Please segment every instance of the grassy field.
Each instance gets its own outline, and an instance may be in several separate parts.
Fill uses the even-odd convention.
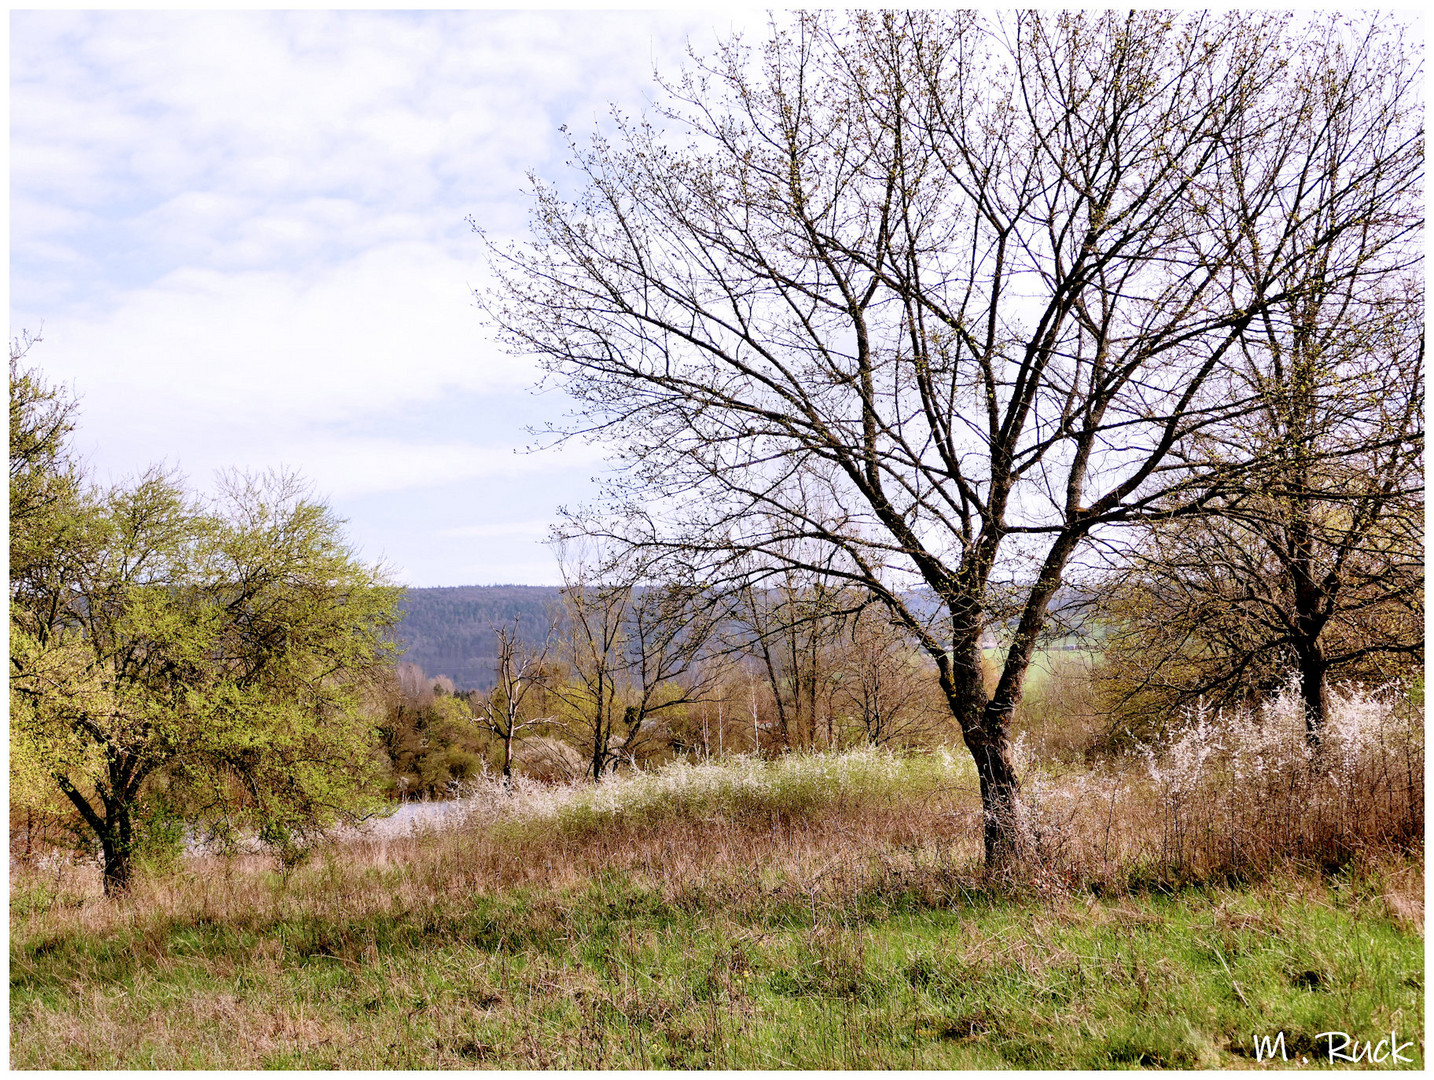
[[[259,857],[188,861],[176,872],[147,876],[124,902],[104,903],[93,871],[54,862],[11,874],[11,1065],[18,1068],[959,1068],[1252,1067],[1256,1037],[1283,1033],[1290,1066],[1328,1066],[1326,1031],[1344,1031],[1362,1044],[1398,1035],[1403,1057],[1423,1065],[1422,855],[1368,854],[1321,872],[1285,865],[1247,878],[1178,882],[1146,869],[1112,887],[1033,876],[991,885],[976,872],[973,780],[960,758],[861,753],[682,768],[564,793],[526,789],[510,800],[490,790],[461,830],[409,838],[349,840],[284,876]]]

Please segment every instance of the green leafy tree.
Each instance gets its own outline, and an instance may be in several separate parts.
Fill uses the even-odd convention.
[[[455,695],[452,682],[443,676],[429,679],[418,665],[404,661],[386,680],[383,716],[378,728],[382,744],[391,765],[391,790],[399,799],[440,797],[454,793],[458,785],[484,770],[493,754],[493,741],[482,722],[474,718],[473,694]]]
[[[146,791],[162,783],[167,797],[223,834],[250,827],[287,858],[337,816],[361,810],[378,768],[365,695],[387,663],[397,595],[379,571],[358,561],[344,540],[341,521],[293,475],[228,476],[213,500],[195,498],[171,475],[154,468],[131,483],[104,490],[77,486],[35,514],[55,542],[43,555],[11,567],[11,677],[12,757],[32,788],[45,779],[65,797],[100,843],[107,895],[123,892],[130,882]],[[20,409],[22,426],[44,421],[46,397]],[[12,377],[12,451],[15,385]]]
[[[24,365],[25,356],[39,339],[26,334],[10,343],[10,436],[9,547],[12,611],[18,582],[22,591],[42,589],[41,580],[55,569],[56,554],[73,546],[68,535],[75,523],[75,504],[80,485],[79,472],[70,457],[68,438],[74,426],[75,401],[64,388],[50,385],[38,369]],[[11,742],[10,773],[12,808],[23,805],[32,826],[37,812],[42,819],[63,815],[66,803],[37,761]],[[12,620],[12,659],[16,651],[15,624]]]
[[[74,426],[75,400],[61,388],[50,386],[39,371],[22,366],[25,355],[39,339],[28,335],[10,343],[10,555],[12,567],[28,558],[27,541],[32,540],[32,527],[45,511],[64,501],[75,489],[76,471],[69,459],[67,439]]]

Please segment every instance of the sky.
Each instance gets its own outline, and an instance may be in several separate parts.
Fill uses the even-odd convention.
[[[561,418],[570,406],[559,392],[534,393],[536,366],[495,345],[472,296],[484,283],[484,250],[469,217],[499,242],[526,234],[528,173],[560,178],[566,153],[561,126],[586,134],[616,106],[637,115],[653,96],[652,69],[676,72],[688,41],[700,50],[734,28],[731,15],[676,12],[21,12],[10,13],[10,336],[40,335],[27,359],[80,399],[76,448],[101,482],[120,482],[156,462],[177,468],[197,490],[210,490],[219,469],[298,470],[344,519],[358,552],[410,586],[559,582],[557,562],[542,541],[558,507],[590,501],[604,466],[599,448],[581,445],[530,453],[528,427]]]

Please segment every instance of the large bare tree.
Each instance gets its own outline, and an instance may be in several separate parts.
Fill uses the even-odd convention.
[[[1241,338],[1236,374],[1256,408],[1237,429],[1201,433],[1230,457],[1256,455],[1257,466],[1194,519],[1154,521],[1126,565],[1138,586],[1123,597],[1128,641],[1117,641],[1115,674],[1168,708],[1202,696],[1231,698],[1272,689],[1294,672],[1303,698],[1307,738],[1316,746],[1326,717],[1328,673],[1377,679],[1408,672],[1423,656],[1423,293],[1420,213],[1409,185],[1421,176],[1417,111],[1405,92],[1422,73],[1419,65],[1392,65],[1385,35],[1343,29],[1319,44],[1291,91],[1294,109],[1248,121],[1261,136],[1245,143],[1228,197],[1237,288],[1272,274],[1278,288]],[[1359,189],[1384,193],[1362,216],[1349,213],[1350,192]],[[1267,252],[1283,245],[1291,251],[1272,268]],[[1288,170],[1284,184],[1250,182]],[[1267,212],[1272,201],[1285,207],[1277,216]]]
[[[1007,732],[1047,608],[1078,550],[1093,534],[1151,513],[1178,514],[1207,503],[1249,472],[1255,454],[1229,438],[1214,453],[1195,437],[1240,425],[1260,404],[1236,370],[1242,342],[1299,286],[1287,268],[1327,251],[1327,275],[1365,274],[1406,258],[1420,185],[1422,136],[1397,41],[1336,55],[1327,44],[1366,32],[1331,21],[1298,25],[1273,16],[1144,13],[1075,15],[906,12],[797,15],[777,22],[757,49],[734,39],[693,61],[644,120],[622,118],[572,151],[571,197],[537,180],[531,243],[493,252],[499,286],[483,303],[513,349],[536,354],[587,413],[572,429],[609,440],[650,541],[705,569],[709,582],[760,564],[826,568],[885,604],[929,655],[980,776],[988,867],[1013,853],[1018,787]],[[1345,147],[1347,181],[1322,202],[1322,225],[1304,229],[1308,208],[1296,197],[1318,138],[1283,159],[1258,152],[1273,131],[1301,123],[1309,84],[1342,64],[1375,65],[1387,76],[1369,91],[1393,102],[1386,132]],[[1004,667],[993,692],[983,685],[980,645],[997,593],[1017,595]],[[1382,247],[1360,266],[1346,266],[1340,240],[1352,227],[1376,232]],[[1252,262],[1241,232],[1253,225],[1265,239]],[[934,596],[938,617],[910,599]]]

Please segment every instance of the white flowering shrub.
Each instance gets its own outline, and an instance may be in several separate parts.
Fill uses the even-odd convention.
[[[1194,710],[1179,733],[1164,743],[1098,767],[1033,761],[1026,740],[1018,738],[1012,748],[1021,786],[1017,817],[1020,872],[1035,885],[1062,888],[1103,882],[1118,889],[1136,879],[1183,880],[1255,876],[1290,858],[1335,865],[1366,848],[1423,841],[1423,720],[1399,691],[1338,687],[1331,692],[1329,718],[1317,751],[1306,743],[1302,704],[1295,686],[1256,710]],[[969,756],[958,747],[911,755],[865,747],[838,753],[788,754],[770,761],[743,755],[713,762],[674,761],[651,771],[631,771],[592,783],[550,785],[515,776],[509,786],[486,774],[467,784],[462,798],[446,803],[408,804],[378,828],[399,833],[467,824],[569,839],[613,828],[705,823],[765,827],[849,809],[853,821],[872,808],[910,808],[933,843],[965,843],[974,856],[980,839],[978,785]]]
[[[1292,684],[1259,709],[1193,710],[1179,734],[1162,746],[1143,747],[1134,767],[1111,766],[1100,772],[1023,767],[1020,832],[1028,863],[1037,871],[1063,880],[1119,877],[1146,872],[1184,877],[1246,876],[1287,858],[1337,864],[1369,846],[1418,843],[1423,836],[1423,719],[1396,688],[1335,687],[1330,693],[1329,715],[1317,749],[1308,743],[1299,686]]]

